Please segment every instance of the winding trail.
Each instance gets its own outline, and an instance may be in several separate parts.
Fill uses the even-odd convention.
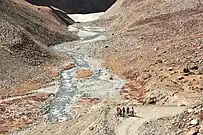
[[[138,132],[139,127],[145,122],[150,120],[154,120],[158,118],[172,116],[181,113],[185,108],[186,107],[169,106],[139,106],[135,109],[138,111],[138,117],[123,119],[122,122],[117,128],[115,132],[116,132],[116,135],[136,135],[140,134]]]

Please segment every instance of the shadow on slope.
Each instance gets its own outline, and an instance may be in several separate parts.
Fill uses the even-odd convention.
[[[53,6],[58,8],[66,12],[67,13],[81,14],[90,13],[103,12],[105,11],[113,5],[116,1],[117,0],[93,0],[95,1],[89,0],[26,0],[33,4],[39,5],[42,6]]]

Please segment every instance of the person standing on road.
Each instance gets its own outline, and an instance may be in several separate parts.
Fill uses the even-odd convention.
[[[117,109],[117,111],[116,115],[119,116],[119,107],[117,107],[116,111]]]
[[[126,111],[124,106],[122,109],[123,117],[125,117],[125,113]]]
[[[117,107],[117,116],[120,117],[121,117],[122,113],[122,109],[121,111],[120,107]]]
[[[134,107],[132,107],[131,110],[131,116],[134,117],[135,115]]]
[[[126,112],[129,117],[130,110],[129,106],[128,108],[127,106]]]

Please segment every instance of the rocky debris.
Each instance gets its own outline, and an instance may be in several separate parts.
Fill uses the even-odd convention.
[[[143,80],[139,82],[137,81],[138,82],[132,81],[132,82],[130,81],[121,89],[120,94],[123,98],[124,96],[124,99],[135,99],[142,103],[143,101],[144,92],[143,83],[142,85]]]
[[[185,78],[183,76],[179,76],[178,79],[179,80],[183,80]]]
[[[202,103],[198,103],[192,107],[190,107],[182,113],[172,117],[162,118],[145,123],[139,128],[140,135],[147,135],[151,134],[158,135],[162,134],[177,135],[201,135],[203,132],[202,133],[203,122],[201,118],[203,104]]]
[[[157,60],[156,60],[155,64],[159,64],[164,62],[163,61],[159,59]]]
[[[156,97],[152,97],[147,100],[149,101],[145,101],[149,104],[156,104],[157,100],[157,98]]]
[[[31,124],[36,123],[42,119],[43,110],[42,105],[43,102],[48,99],[49,95],[50,94],[37,94],[39,95],[28,96],[30,95],[21,98],[8,100],[5,101],[1,101],[0,106],[0,134],[4,134],[14,130],[16,130],[20,128],[24,128],[30,125]]]
[[[183,71],[185,73],[189,73],[191,71],[187,68],[184,68]]]
[[[168,71],[173,71],[173,67],[169,67]]]
[[[115,132],[114,131],[117,124],[118,126],[119,120],[116,120],[116,118],[114,114],[113,113],[109,113],[109,112],[111,108],[107,107],[106,107],[102,110],[103,112],[103,113],[101,121],[98,122],[95,126],[93,130],[90,130],[92,131],[88,134],[93,135],[115,135]]]
[[[105,48],[108,48],[110,46],[105,46]]]
[[[194,119],[192,120],[191,120],[190,124],[193,125],[198,125],[199,123],[198,119]]]
[[[142,124],[142,125],[138,130],[138,134],[141,135],[161,135],[165,134],[169,135],[173,135],[177,134],[175,132],[171,132],[168,128],[169,125],[170,127],[170,123],[168,122],[168,118],[161,118],[157,119],[157,121],[148,121]]]
[[[91,103],[95,104],[100,102],[100,99],[98,98],[84,98],[86,97],[79,99],[78,102],[86,103],[90,103],[93,104]]]
[[[185,73],[182,75],[186,76],[189,76],[189,73]]]
[[[142,76],[143,80],[146,80],[151,78],[153,76],[150,74],[143,74]]]
[[[191,70],[198,70],[198,65],[194,62],[190,62],[188,63],[187,64],[187,68]]]
[[[85,135],[115,135],[114,130],[116,126],[120,123],[120,120],[116,117],[115,116],[115,112],[116,108],[111,106],[105,105],[99,106],[102,104],[95,106],[86,106],[86,104],[81,104],[83,110],[84,109],[86,110],[83,112],[77,112],[78,115],[72,120],[55,124],[51,124],[47,123],[46,124],[42,123],[37,125],[33,128],[29,129],[25,129],[25,130],[18,133],[16,134],[20,135],[35,134],[49,134],[56,133],[60,127],[63,127],[59,132],[63,134],[74,135],[83,133]],[[111,111],[114,110],[113,112]]]
[[[194,112],[194,109],[187,109],[188,113],[190,113]]]
[[[143,103],[146,104],[164,105],[178,105],[176,104],[180,105],[180,103],[185,103],[184,102],[184,98],[180,97],[179,98],[178,93],[177,91],[173,89],[174,90],[169,91],[165,88],[166,89],[162,88],[158,87],[159,86],[153,85],[152,84],[145,87],[147,90],[145,90],[145,93],[143,97]],[[173,97],[178,97],[178,99],[176,98]],[[183,99],[183,102],[182,101]]]

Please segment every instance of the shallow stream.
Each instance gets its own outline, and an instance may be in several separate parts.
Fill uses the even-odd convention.
[[[86,97],[103,99],[108,97],[112,95],[116,91],[117,91],[123,87],[124,83],[118,76],[114,75],[106,68],[102,66],[102,60],[93,59],[88,56],[72,51],[69,46],[73,46],[77,44],[83,44],[87,42],[94,42],[107,39],[104,33],[105,29],[100,27],[89,27],[85,26],[81,27],[73,26],[69,26],[69,30],[76,34],[80,37],[80,40],[78,41],[71,42],[60,44],[54,47],[55,50],[62,52],[72,57],[73,62],[76,64],[76,67],[69,70],[64,70],[66,71],[61,72],[61,76],[59,82],[58,92],[57,92],[55,97],[51,103],[47,112],[45,116],[49,121],[54,122],[63,121],[68,120],[74,117],[74,113],[72,110],[72,105],[80,98]],[[87,69],[92,71],[93,73],[92,77],[84,79],[76,79],[76,71],[79,69]]]

